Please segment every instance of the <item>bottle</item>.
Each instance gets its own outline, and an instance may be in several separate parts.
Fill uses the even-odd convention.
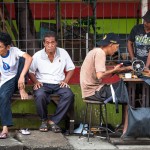
[[[70,134],[73,134],[74,132],[74,120],[70,120],[70,124],[69,128]]]

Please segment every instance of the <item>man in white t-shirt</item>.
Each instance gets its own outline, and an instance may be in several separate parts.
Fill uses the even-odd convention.
[[[34,85],[34,94],[37,110],[37,112],[41,119],[42,123],[39,129],[40,131],[44,132],[48,131],[48,125],[50,125],[51,130],[56,133],[61,132],[61,128],[57,125],[65,115],[67,112],[70,106],[73,104],[74,100],[74,95],[71,90],[68,84],[69,81],[73,74],[75,67],[67,51],[61,48],[57,47],[57,38],[56,34],[52,31],[50,32],[49,32],[44,35],[43,42],[44,48],[33,55],[33,61],[30,67],[29,74],[30,79],[33,81]],[[52,94],[57,94],[60,96],[60,100],[57,106],[55,114],[49,119],[47,115],[48,111],[47,106],[50,102],[50,95]]]
[[[0,134],[0,139],[4,139],[7,138],[8,132],[8,127],[13,125],[11,109],[11,102],[10,104],[11,98],[16,89],[20,89],[19,90],[21,96],[21,99],[26,99],[28,98],[28,94],[25,91],[25,76],[28,71],[30,65],[32,61],[32,57],[26,53],[22,51],[16,47],[11,47],[11,43],[12,41],[10,35],[6,33],[0,32],[0,113],[1,121],[3,128],[1,133]]]

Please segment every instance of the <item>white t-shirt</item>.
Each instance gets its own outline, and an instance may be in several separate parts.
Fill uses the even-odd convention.
[[[69,55],[66,50],[65,50],[61,48],[57,47],[56,53],[54,59],[51,63],[48,57],[48,56],[45,51],[45,48],[37,52],[33,55],[33,60],[29,71],[30,73],[34,73],[38,81],[43,83],[56,84],[61,83],[59,82],[65,79],[65,75],[64,70],[67,71],[74,70],[75,68],[75,66],[72,61]]]
[[[14,77],[15,77],[16,73],[17,74],[19,59],[19,57],[22,57],[25,52],[22,51],[16,47],[11,47],[6,56],[2,57],[1,55],[0,58],[0,74],[1,72],[0,78],[1,76],[0,81],[0,86],[1,86],[6,82]]]

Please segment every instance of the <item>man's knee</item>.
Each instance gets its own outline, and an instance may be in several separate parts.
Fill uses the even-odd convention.
[[[74,93],[70,90],[68,90],[66,94],[66,96],[70,98],[70,100],[72,100],[73,102],[74,98]]]
[[[35,101],[39,100],[38,101],[45,99],[47,98],[45,97],[47,97],[45,92],[43,90],[37,89],[39,90],[35,90],[34,93]]]

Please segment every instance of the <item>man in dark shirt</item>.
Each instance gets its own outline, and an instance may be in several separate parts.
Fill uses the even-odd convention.
[[[135,56],[136,58],[142,60],[145,64],[146,66],[145,70],[149,70],[150,66],[150,51],[149,53],[150,47],[150,11],[149,9],[143,17],[142,17],[144,20],[143,24],[135,25],[132,29],[128,38],[128,47],[129,55],[132,61],[133,60]]]

